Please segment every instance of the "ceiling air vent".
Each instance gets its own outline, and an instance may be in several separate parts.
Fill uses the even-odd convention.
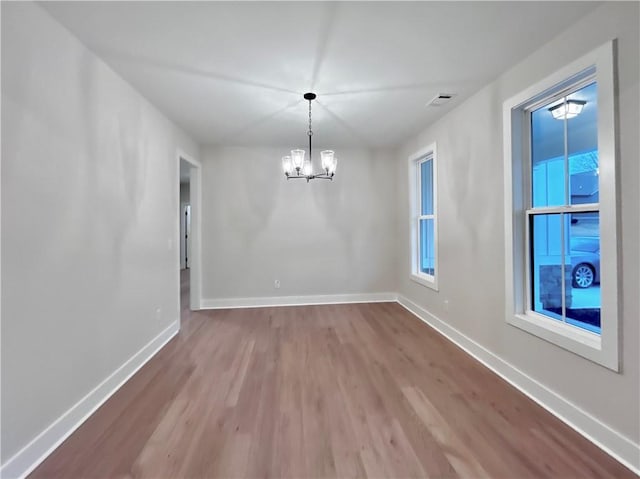
[[[455,95],[456,94],[445,93],[441,93],[437,95],[434,98],[428,102],[427,106],[441,106],[445,104],[452,99]]]

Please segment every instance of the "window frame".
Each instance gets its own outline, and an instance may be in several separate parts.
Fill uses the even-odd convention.
[[[426,147],[412,154],[408,158],[409,182],[410,222],[410,231],[411,245],[410,250],[411,260],[410,278],[414,281],[433,290],[438,291],[438,221],[437,155],[435,142]],[[434,274],[430,275],[422,272],[420,268],[420,219],[433,219],[434,241]],[[433,204],[433,215],[421,215],[422,190],[420,166],[427,161],[432,161],[432,182]]]
[[[616,147],[614,50],[615,44],[611,41],[590,52],[504,102],[503,107],[504,152],[505,236],[505,262],[506,322],[554,344],[615,371],[620,371],[619,346],[619,315],[618,265],[619,227],[617,204]],[[536,207],[535,211],[575,213],[598,210],[600,219],[601,335],[556,320],[531,310],[530,265],[528,239],[529,217],[533,208],[530,198],[531,190],[529,117],[532,108],[559,95],[568,93],[589,81],[596,81],[598,90],[598,115],[599,203],[546,208]]]

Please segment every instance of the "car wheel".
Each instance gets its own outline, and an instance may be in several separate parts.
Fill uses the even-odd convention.
[[[594,282],[595,277],[594,270],[590,265],[585,263],[581,263],[574,268],[573,273],[573,286],[579,288],[587,288],[591,286]]]

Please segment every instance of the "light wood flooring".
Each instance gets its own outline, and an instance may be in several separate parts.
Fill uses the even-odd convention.
[[[566,425],[559,421],[397,304],[396,303],[222,310],[191,313],[184,311],[182,332],[173,340],[30,475],[34,478],[365,478],[398,478],[421,477],[446,478],[624,478],[636,476]]]

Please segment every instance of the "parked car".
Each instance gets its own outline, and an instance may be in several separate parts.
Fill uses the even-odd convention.
[[[599,237],[588,237],[575,237],[571,239],[570,248],[570,252],[572,264],[572,282],[574,287],[579,288],[588,288],[595,284],[600,282],[600,244]]]

